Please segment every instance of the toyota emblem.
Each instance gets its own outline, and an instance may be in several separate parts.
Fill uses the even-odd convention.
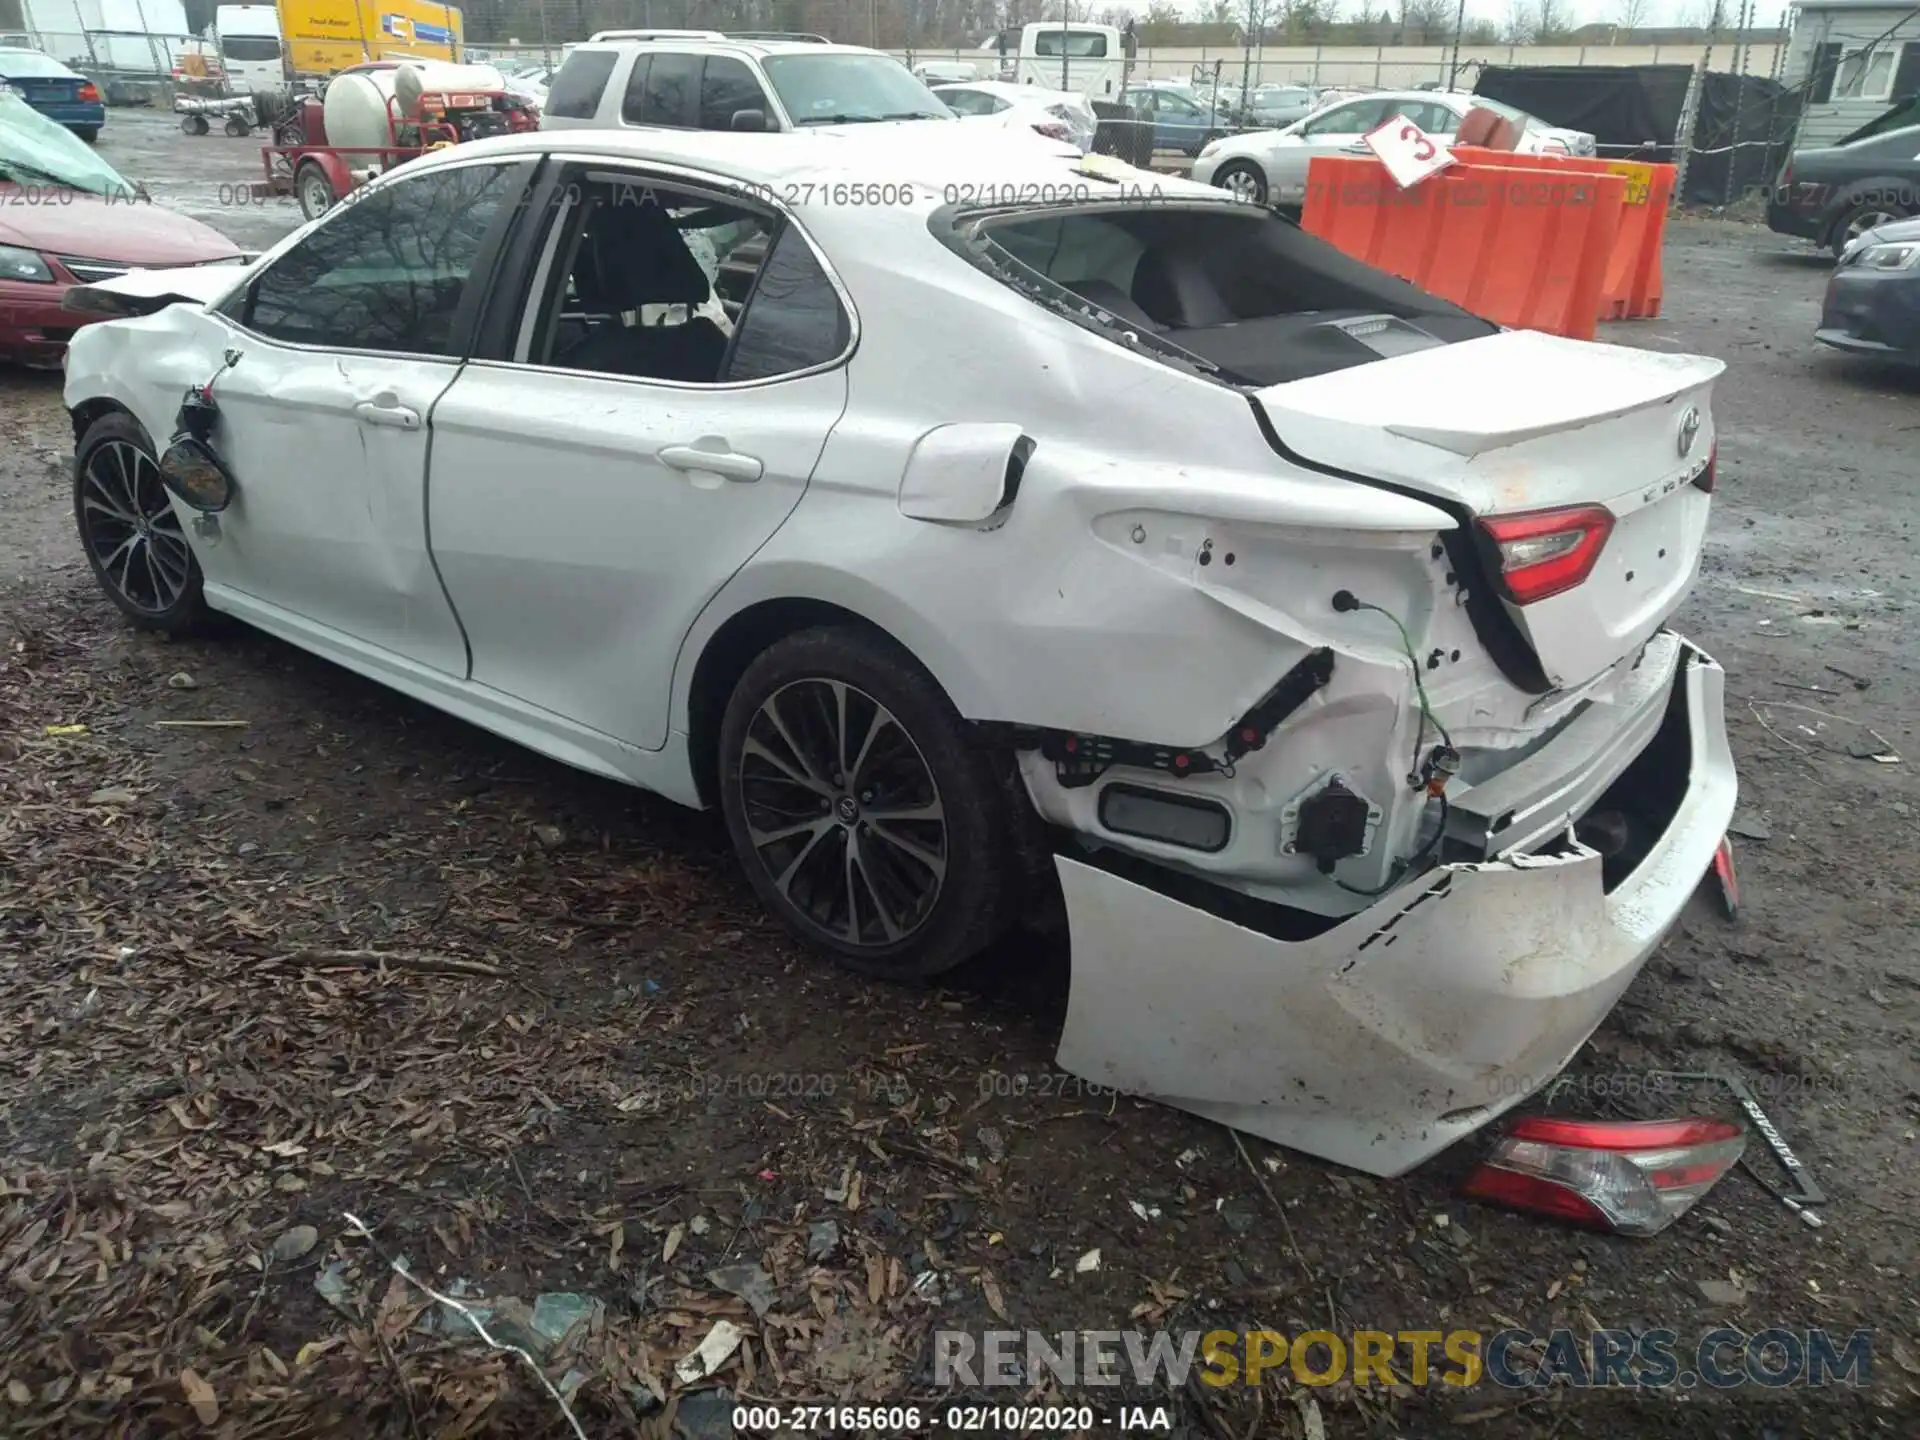
[[[1693,447],[1701,426],[1701,416],[1697,406],[1689,406],[1682,416],[1677,439],[1678,454],[1683,458],[1689,455]]]

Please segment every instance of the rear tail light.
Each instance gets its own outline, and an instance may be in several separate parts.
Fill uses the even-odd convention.
[[[1070,129],[1063,123],[1050,121],[1034,123],[1032,128],[1042,135],[1052,139],[1067,141],[1071,139]]]
[[[1710,494],[1714,492],[1716,481],[1717,459],[1717,438],[1713,443],[1704,469],[1693,479],[1692,484],[1697,488]]]
[[[90,82],[85,82],[80,85],[78,92],[78,100],[87,103],[94,103],[100,101],[100,92],[96,85]]]
[[[1485,1201],[1632,1236],[1650,1236],[1664,1229],[1694,1205],[1741,1157],[1746,1137],[1743,1127],[1715,1118],[1628,1122],[1589,1122],[1546,1117],[1531,1117],[1517,1121],[1466,1183],[1465,1194]]]
[[[1577,587],[1589,577],[1612,530],[1615,518],[1604,506],[1586,505],[1484,518],[1480,526],[1500,553],[1500,577],[1512,602],[1524,606]]]

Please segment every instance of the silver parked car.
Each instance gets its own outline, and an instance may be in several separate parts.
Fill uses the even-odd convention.
[[[843,124],[954,119],[952,112],[898,60],[877,50],[805,40],[701,37],[696,34],[640,39],[612,38],[579,44],[552,79],[541,129],[638,127],[713,130],[782,131]]]
[[[1597,152],[1593,135],[1550,126],[1515,108],[1464,92],[1387,91],[1356,97],[1323,108],[1285,128],[1249,132],[1213,141],[1199,153],[1191,178],[1230,190],[1246,200],[1296,208],[1305,202],[1309,166],[1315,156],[1368,154],[1363,137],[1399,114],[1442,143],[1451,143],[1461,121],[1472,108],[1488,108],[1514,124],[1522,132],[1518,147],[1522,152],[1589,156]]]

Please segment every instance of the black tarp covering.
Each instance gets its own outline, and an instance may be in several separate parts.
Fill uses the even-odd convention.
[[[1671,163],[1692,69],[1681,64],[1631,67],[1485,67],[1479,77],[1475,92],[1520,108],[1550,124],[1592,132],[1603,157]],[[1799,111],[1801,94],[1765,77],[1710,72],[1706,77],[1694,131],[1684,203],[1719,205],[1770,185],[1787,156]]]

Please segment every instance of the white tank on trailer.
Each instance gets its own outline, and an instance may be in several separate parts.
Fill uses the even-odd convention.
[[[389,99],[396,101],[391,112],[396,120],[414,119],[421,94],[462,94],[499,92],[503,87],[503,80],[495,67],[412,60],[394,69],[341,74],[328,83],[323,106],[323,124],[330,145],[347,148],[381,148],[393,144],[388,125]]]
[[[323,104],[323,123],[328,145],[353,149],[385,148],[395,143],[390,132],[388,102],[394,95],[397,70],[383,70],[338,75],[328,83]]]

